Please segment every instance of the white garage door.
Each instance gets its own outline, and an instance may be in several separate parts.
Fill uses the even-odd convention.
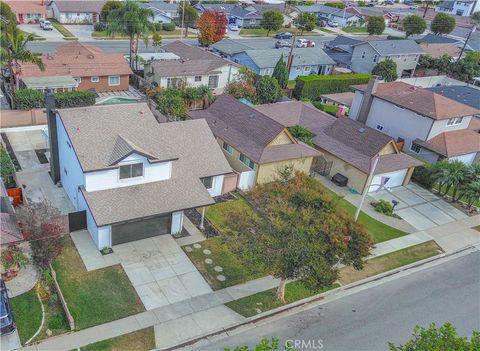
[[[408,169],[404,169],[402,170],[385,173],[374,176],[369,191],[370,192],[378,190],[382,183],[384,181],[384,186],[390,188],[396,187],[402,185],[406,175]]]

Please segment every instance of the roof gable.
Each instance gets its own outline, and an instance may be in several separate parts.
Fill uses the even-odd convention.
[[[133,154],[138,154],[150,160],[154,160],[158,158],[140,148],[130,141],[126,139],[120,135],[118,135],[115,142],[109,162],[110,167],[117,164],[129,156]]]

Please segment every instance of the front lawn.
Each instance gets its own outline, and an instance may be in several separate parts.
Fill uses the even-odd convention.
[[[92,38],[103,39],[128,39],[128,36],[126,36],[122,34],[116,34],[113,38],[107,34],[107,31],[95,31],[91,33]],[[161,30],[157,32],[163,37],[174,36],[178,36],[182,33],[181,29],[176,29],[172,31],[167,31]],[[188,35],[189,38],[192,35]]]
[[[442,252],[441,248],[432,240],[427,242],[396,251],[389,254],[374,258],[367,261],[366,262],[363,269],[359,271],[356,270],[351,267],[345,267],[340,270],[340,277],[339,281],[344,285],[356,281],[378,274],[421,260],[437,255]]]
[[[71,239],[68,240],[62,253],[54,262],[53,267],[57,274],[57,279],[61,288],[75,322],[76,329],[82,329],[115,320],[144,311],[144,307],[123,269],[118,265],[89,272],[85,270],[83,263]]]
[[[142,330],[123,335],[113,338],[94,343],[80,348],[81,351],[112,351],[129,350],[144,351],[151,350],[155,348],[155,336],[153,327],[149,327]]]
[[[213,205],[206,208],[205,216],[208,220],[216,229],[221,230],[225,230],[227,227],[225,221],[228,216],[228,212],[244,212],[248,215],[255,213],[253,209],[249,203],[242,197],[239,194],[235,200],[217,203]]]
[[[276,288],[254,294],[225,304],[228,307],[245,317],[250,317],[254,315],[285,305],[277,300],[276,299]],[[303,299],[338,287],[340,285],[337,284],[317,290],[308,289],[305,285],[300,282],[291,282],[286,284],[285,295],[286,305]]]
[[[347,33],[351,33],[358,34],[358,33],[363,34],[368,34],[367,27],[345,27],[347,28],[342,28],[342,31]]]
[[[240,32],[239,33],[240,36],[251,36],[266,37],[268,31],[265,29],[260,27],[258,27],[253,28],[241,28]],[[269,36],[273,36],[278,33],[285,32],[295,33],[296,29],[294,28],[281,28],[280,30],[276,31],[270,31]],[[305,36],[316,35],[320,36],[321,34],[311,31],[305,31],[301,35],[299,30],[298,35]]]
[[[40,302],[38,299],[34,289],[33,289],[23,294],[11,299],[11,302],[16,323],[20,339],[22,345],[32,337],[40,327],[42,319],[42,311]]]
[[[62,34],[63,37],[71,39],[75,38],[75,35],[74,35],[67,29],[55,19],[52,18],[48,20],[52,23],[52,25],[53,27]]]

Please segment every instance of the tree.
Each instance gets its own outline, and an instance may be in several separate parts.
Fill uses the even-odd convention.
[[[309,31],[311,31],[316,27],[318,19],[317,15],[313,13],[303,12],[298,15],[294,21],[294,23],[301,31],[302,35],[304,30]]]
[[[463,187],[461,198],[465,200],[467,204],[468,208],[472,208],[473,204],[479,201],[480,197],[480,179],[467,184]]]
[[[276,79],[281,89],[286,89],[288,85],[288,80],[289,76],[287,67],[285,62],[283,58],[283,54],[282,54],[274,69],[272,76]]]
[[[148,44],[148,38],[151,26],[148,19],[153,18],[154,14],[152,10],[142,7],[137,3],[131,0],[125,0],[120,8],[110,10],[107,20],[107,34],[112,37],[116,34],[123,34],[129,37],[130,56],[129,60],[131,69],[134,69],[134,62],[137,62],[138,47],[138,43],[141,37],[142,37],[146,45]]]
[[[480,25],[480,11],[475,11],[477,12],[474,12],[470,18],[470,23],[478,25],[479,23]]]
[[[384,81],[388,82],[394,81],[398,78],[397,73],[397,67],[396,63],[392,60],[391,59],[387,59],[385,60],[380,62],[373,68],[372,73],[374,75],[381,76]]]
[[[469,52],[466,56],[458,61],[455,65],[452,74],[454,78],[467,82],[480,75],[480,54],[477,52]]]
[[[220,12],[206,10],[200,17],[198,21],[199,33],[199,41],[202,46],[208,46],[213,44],[223,39],[225,35],[228,20],[224,14]]]
[[[64,244],[64,235],[67,234],[67,229],[64,224],[60,211],[48,202],[34,203],[21,206],[17,212],[17,216],[23,227],[29,235],[30,244],[32,251],[32,258],[35,265],[42,269],[48,269],[49,266],[62,251]]]
[[[385,29],[385,20],[383,16],[372,16],[368,18],[367,30],[370,35],[381,35]]]
[[[267,29],[267,38],[269,35],[270,31],[277,31],[282,27],[283,21],[283,14],[277,11],[265,11],[262,16],[261,25],[266,31]]]
[[[280,87],[277,80],[273,77],[269,76],[263,76],[258,79],[255,85],[256,90],[256,94],[258,103],[262,104],[267,103],[271,103],[277,101],[281,93]]]
[[[234,77],[233,81],[227,85],[225,91],[230,95],[238,99],[243,98],[248,100],[253,103],[257,102],[256,101],[256,89],[254,83],[256,74],[245,66],[242,66]]]
[[[426,30],[427,24],[426,26],[426,22],[422,17],[415,15],[410,15],[405,17],[402,23],[406,34],[406,38],[407,38],[411,35],[416,34],[421,34]]]
[[[185,119],[186,114],[187,110],[187,106],[184,98],[182,94],[181,90],[177,89],[169,88],[160,91],[155,97],[155,100],[157,104],[157,108],[162,114],[175,120],[180,119]]]
[[[183,26],[185,30],[185,32],[184,36],[187,37],[188,35],[188,27],[193,27],[196,23],[198,18],[198,14],[194,7],[190,5],[185,3],[185,1],[184,1],[179,4],[178,12],[180,20],[183,20]]]
[[[468,169],[466,165],[461,161],[456,160],[446,163],[446,169],[447,172],[446,177],[446,181],[445,186],[446,186],[444,195],[450,194],[449,193],[452,188],[452,199],[456,201],[456,195],[459,187],[467,181],[467,177]]]
[[[459,336],[455,327],[451,323],[447,322],[438,328],[436,327],[435,323],[431,323],[428,328],[421,327],[417,325],[414,329],[411,339],[402,345],[396,345],[390,341],[389,346],[391,351],[445,351],[449,350],[462,351],[471,351],[480,349],[480,331],[473,331],[470,342],[467,337]]]
[[[431,23],[430,28],[433,33],[437,35],[445,34],[449,34],[455,28],[456,22],[454,17],[444,13],[437,13]]]
[[[224,233],[224,239],[231,249],[241,255],[243,259],[250,260],[259,263],[271,274],[280,280],[276,295],[279,302],[284,302],[286,280],[298,280],[311,289],[319,289],[332,285],[338,278],[338,268],[340,264],[352,266],[357,269],[363,268],[363,258],[367,256],[372,245],[371,239],[362,226],[352,221],[347,213],[336,209],[336,203],[333,198],[318,181],[301,172],[293,173],[282,172],[282,180],[259,185],[246,194],[248,200],[260,214],[246,214],[242,212],[233,211],[226,216],[229,228],[228,233]]]
[[[154,32],[152,35],[152,45],[156,48],[160,47],[162,42],[162,37],[159,32]]]
[[[314,145],[313,140],[314,134],[310,129],[300,125],[293,125],[295,126],[288,127],[288,131],[297,139],[311,146],[313,146]]]
[[[17,20],[16,16],[13,12],[8,4],[3,1],[0,1],[0,13],[2,20],[1,22],[0,20],[0,27],[2,31],[3,32],[6,26],[10,24],[12,25],[16,25]]]
[[[108,16],[111,11],[122,7],[122,2],[120,2],[117,0],[107,0],[101,9],[100,18],[103,21],[107,21]]]

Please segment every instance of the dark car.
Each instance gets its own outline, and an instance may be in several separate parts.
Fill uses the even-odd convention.
[[[375,7],[375,3],[371,3],[373,2],[369,3],[365,6],[368,7]]]
[[[275,35],[276,40],[277,39],[291,39],[293,36],[294,35],[288,32],[282,32]]]
[[[3,280],[0,280],[0,335],[6,335],[10,334],[15,331],[16,327],[12,309],[5,284]]]
[[[394,4],[394,0],[386,0],[385,3],[387,5],[393,5]]]

